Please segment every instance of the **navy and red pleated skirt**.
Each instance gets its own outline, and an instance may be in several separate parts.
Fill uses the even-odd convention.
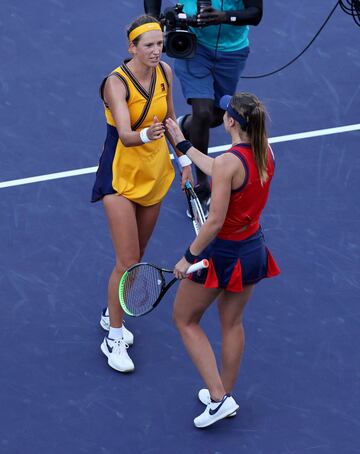
[[[265,243],[264,236],[260,227],[257,232],[246,239],[238,241],[215,238],[204,250],[199,256],[199,260],[205,259],[209,259],[209,268],[197,271],[188,277],[193,281],[202,284],[207,288],[220,288],[235,292],[241,292],[244,285],[254,284],[265,278],[273,277],[279,274],[280,270]]]

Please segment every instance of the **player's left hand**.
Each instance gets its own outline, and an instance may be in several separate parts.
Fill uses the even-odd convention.
[[[215,25],[223,23],[227,22],[226,21],[226,13],[223,11],[221,11],[211,7],[207,8],[205,8],[201,13],[197,15],[197,19],[200,25]]]
[[[181,189],[184,189],[186,181],[190,181],[193,187],[194,185],[194,179],[193,177],[191,164],[182,168],[181,179]]]
[[[175,266],[173,272],[176,278],[182,280],[180,279],[184,279],[187,277],[186,272],[188,268],[189,268],[191,264],[183,257]]]
[[[178,125],[176,121],[175,121],[171,118],[167,118],[165,121],[165,125],[168,132],[171,136],[176,144],[184,140],[185,140],[184,136]]]

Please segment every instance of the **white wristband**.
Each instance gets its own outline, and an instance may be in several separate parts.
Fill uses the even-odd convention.
[[[178,159],[181,166],[183,169],[183,167],[191,165],[192,163],[191,159],[188,156],[184,155],[183,155],[178,158]]]
[[[147,132],[147,130],[150,128],[145,128],[140,131],[140,138],[143,143],[147,143],[151,141],[152,140],[148,137]]]

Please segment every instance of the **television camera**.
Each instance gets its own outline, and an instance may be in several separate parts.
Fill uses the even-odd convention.
[[[191,58],[195,55],[197,40],[196,35],[188,27],[201,27],[201,23],[198,21],[197,16],[188,16],[183,10],[184,5],[178,3],[174,6],[166,9],[160,19],[161,22],[164,26],[164,45],[166,53],[169,57],[187,59]],[[211,0],[197,0],[197,14],[201,13],[206,8],[211,7]]]

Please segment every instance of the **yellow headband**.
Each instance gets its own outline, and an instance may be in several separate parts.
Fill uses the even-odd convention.
[[[162,31],[160,26],[158,23],[152,22],[150,23],[146,23],[137,27],[133,30],[131,31],[129,35],[129,39],[130,41],[134,41],[137,37],[146,32],[155,30],[158,31]]]

